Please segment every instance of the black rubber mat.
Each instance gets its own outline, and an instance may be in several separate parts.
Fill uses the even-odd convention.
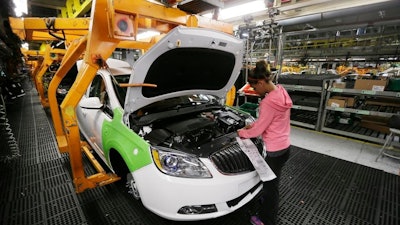
[[[8,107],[8,116],[20,148],[21,156],[12,162],[0,164],[1,181],[0,186],[0,214],[1,224],[13,225],[27,224],[31,225],[38,224],[81,224],[94,225],[103,224],[168,225],[176,224],[239,225],[249,225],[249,215],[259,207],[256,201],[231,214],[211,220],[192,222],[176,222],[163,219],[150,212],[126,193],[118,185],[113,184],[88,190],[80,194],[75,193],[71,178],[68,154],[60,154],[57,149],[48,114],[41,106],[36,92],[32,92]],[[279,225],[298,225],[302,224],[319,225],[400,225],[400,177],[392,174],[295,147],[282,175]],[[85,158],[85,171],[89,174],[94,172]]]

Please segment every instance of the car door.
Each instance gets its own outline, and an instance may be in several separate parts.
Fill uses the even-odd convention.
[[[96,75],[91,84],[88,92],[85,98],[89,99],[98,98],[103,107],[84,107],[80,104],[77,111],[79,124],[81,130],[83,134],[92,147],[101,155],[104,155],[103,151],[102,140],[102,127],[104,120],[111,121],[112,117],[112,109],[110,103],[109,94],[110,90],[108,88],[104,79],[101,75]]]

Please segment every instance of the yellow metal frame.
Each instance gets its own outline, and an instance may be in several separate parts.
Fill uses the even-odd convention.
[[[33,79],[33,74],[36,74],[42,62],[42,59],[33,60],[27,59],[29,60],[26,60],[25,64],[29,66],[30,66],[30,75]],[[36,85],[35,83],[35,87],[36,89]]]
[[[33,81],[34,81],[35,88],[37,89],[35,75],[37,74],[40,67],[43,61],[44,52],[38,51],[28,50],[21,48],[21,52],[24,56],[26,65],[30,66],[30,76],[31,76]]]
[[[59,39],[54,36],[65,37],[66,45],[69,46],[72,40],[77,40],[88,33],[90,19],[88,18],[65,19],[61,18],[14,18],[10,17],[10,23],[14,32],[23,40],[28,41],[48,41],[59,40]],[[22,53],[27,57],[29,55],[40,56],[41,58],[35,65],[34,69],[32,72],[32,76],[36,88],[39,94],[41,105],[46,108],[49,107],[48,99],[45,93],[43,82],[43,77],[51,64],[61,60],[66,51],[63,49],[52,49],[49,44],[42,44],[46,47],[42,51],[22,50]],[[118,46],[121,48],[130,48],[147,50],[154,43],[154,39],[149,42],[143,42],[121,41]],[[49,35],[49,30],[46,23],[50,23],[50,19],[54,29],[50,31],[56,36]]]
[[[88,29],[90,21],[90,18],[77,18],[73,19],[59,18],[34,18],[30,17],[24,18],[16,18],[10,17],[9,20],[13,31],[21,40],[30,41],[46,41],[59,40],[59,39],[49,34],[49,31],[56,36],[65,38],[67,42],[79,38],[88,33]]]
[[[34,82],[37,90],[39,94],[40,101],[43,107],[47,108],[49,105],[48,99],[46,95],[45,96],[45,91],[43,83],[43,78],[46,73],[48,69],[53,63],[61,61],[66,51],[67,50],[61,49],[52,49],[50,45],[48,44],[47,43],[44,53],[43,57],[44,55],[43,61],[40,66],[36,74],[33,74]]]
[[[35,87],[39,94],[39,98],[42,106],[46,108],[49,107],[48,99],[45,93],[45,89],[43,83],[43,78],[46,73],[48,69],[53,63],[57,62],[61,62],[62,59],[66,51],[65,49],[52,49],[50,45],[46,43],[44,51],[21,50],[25,57],[28,62],[29,58],[33,56],[38,58],[38,61],[31,61],[33,65],[33,70],[31,71],[31,75],[34,82]]]
[[[60,151],[69,153],[74,184],[77,192],[81,192],[86,189],[104,185],[118,180],[119,178],[114,174],[108,174],[103,170],[98,167],[97,174],[86,176],[83,168],[82,157],[82,150],[87,154],[91,153],[86,149],[87,145],[80,140],[80,133],[75,112],[76,106],[93,79],[97,71],[101,67],[97,63],[101,60],[107,59],[117,47],[126,46],[139,46],[143,49],[148,49],[155,40],[149,43],[137,42],[134,35],[121,36],[115,29],[113,19],[116,14],[123,14],[128,16],[133,22],[133,31],[136,35],[138,29],[156,29],[163,33],[167,32],[174,27],[180,25],[185,25],[191,27],[204,27],[216,29],[228,33],[232,33],[233,29],[232,25],[199,17],[194,15],[188,15],[184,12],[176,8],[169,8],[142,0],[129,1],[119,0],[98,0],[93,2],[91,13],[91,21],[89,27],[89,33],[82,38],[72,41],[68,49],[65,54],[60,67],[51,81],[48,91],[49,102],[58,145]],[[84,59],[76,79],[67,95],[61,104],[59,109],[56,98],[56,90],[59,84],[68,71],[81,55],[84,55]],[[93,157],[89,156],[93,161],[95,165],[98,165]]]

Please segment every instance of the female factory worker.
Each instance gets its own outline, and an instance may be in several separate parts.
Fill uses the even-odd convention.
[[[248,74],[248,81],[252,88],[263,98],[259,105],[259,118],[252,124],[243,129],[238,130],[238,135],[242,138],[253,138],[261,135],[264,141],[267,152],[266,161],[278,178],[264,183],[263,188],[263,194],[259,217],[255,216],[250,217],[253,225],[275,225],[277,221],[277,216],[279,204],[279,180],[282,168],[289,157],[290,147],[290,110],[292,106],[292,101],[286,90],[280,85],[276,85],[271,81],[273,79],[265,61],[258,61],[255,68]]]

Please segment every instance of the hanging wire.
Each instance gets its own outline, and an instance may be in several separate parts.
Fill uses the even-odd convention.
[[[6,163],[11,161],[16,158],[20,156],[20,153],[18,145],[13,133],[7,117],[6,110],[5,102],[3,97],[0,93],[0,143],[3,147],[0,153],[0,162]]]
[[[58,31],[55,27],[55,24],[56,18],[52,17],[53,18],[45,18],[45,23],[48,30],[49,35],[50,35],[56,38],[57,39],[65,41],[66,40],[66,36],[65,35],[64,30],[61,30],[63,37],[56,35],[57,30]]]

